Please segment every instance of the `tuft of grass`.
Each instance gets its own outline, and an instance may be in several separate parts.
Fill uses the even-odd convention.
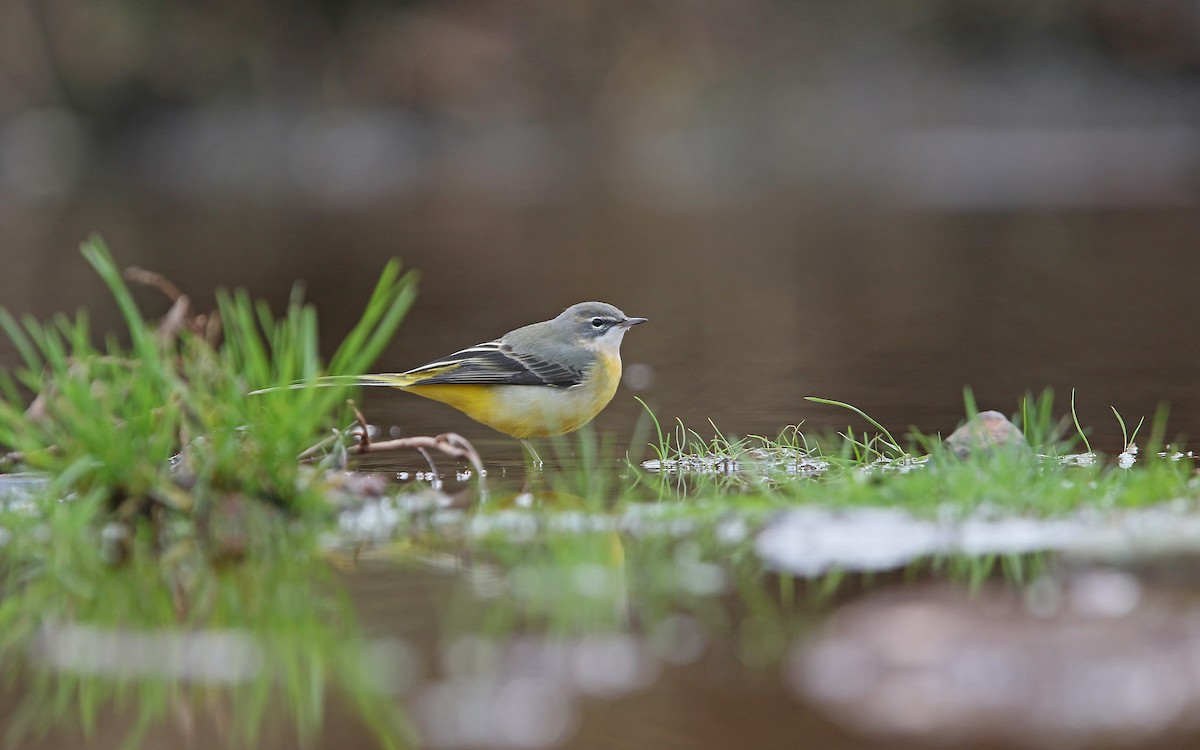
[[[1145,421],[1145,417],[1142,416],[1135,427],[1132,434],[1129,433],[1124,419],[1118,410],[1114,406],[1109,406],[1118,422],[1122,435],[1122,450],[1127,450],[1135,444],[1137,435]]]
[[[50,473],[57,495],[98,490],[107,495],[108,506],[124,517],[139,516],[155,505],[192,514],[222,492],[240,492],[293,509],[321,504],[319,494],[308,489],[296,456],[337,422],[345,391],[338,388],[308,389],[247,397],[253,388],[315,377],[321,370],[315,311],[294,291],[284,316],[276,318],[265,303],[252,301],[245,291],[218,293],[218,312],[225,338],[219,346],[192,330],[158,331],[144,318],[102,240],[94,236],[82,245],[83,255],[107,285],[125,321],[128,345],[109,335],[101,348],[94,345],[85,312],[70,318],[61,315],[46,323],[0,310],[0,324],[20,353],[25,366],[14,374],[0,373],[0,443],[18,454],[26,466]],[[415,274],[402,274],[395,260],[385,267],[361,318],[334,355],[330,366],[349,375],[364,372],[395,332],[415,298]],[[25,407],[21,387],[38,395],[31,409]]]
[[[693,504],[724,501],[741,509],[761,503],[772,505],[814,504],[829,507],[898,506],[920,515],[963,517],[977,512],[1043,516],[1070,513],[1082,508],[1106,509],[1144,506],[1197,495],[1192,477],[1194,462],[1179,454],[1142,462],[1136,470],[1120,470],[1093,455],[1074,410],[1063,420],[1053,415],[1053,395],[1049,390],[1024,397],[1017,416],[1033,436],[1034,455],[1021,451],[998,451],[958,459],[943,449],[940,437],[914,432],[910,437],[913,447],[903,447],[888,433],[857,433],[851,428],[828,437],[805,436],[796,429],[777,440],[755,438],[755,445],[724,439],[719,431],[713,441],[704,441],[680,424],[673,436],[659,431],[659,444],[650,446],[658,460],[640,466],[661,486],[669,481],[677,496]],[[763,474],[744,456],[751,451],[781,451],[799,451],[822,464],[820,471],[805,475]],[[704,468],[715,464],[737,467],[719,483],[708,478]],[[1084,441],[1087,460],[1068,452],[1076,441]],[[978,412],[969,390],[963,398],[968,415]],[[1150,428],[1155,437],[1166,433],[1159,414]],[[1064,432],[1063,424],[1076,424],[1074,437]],[[817,402],[843,406],[842,402],[818,398]],[[883,429],[877,421],[863,414],[868,423]],[[843,405],[860,415],[859,408]]]

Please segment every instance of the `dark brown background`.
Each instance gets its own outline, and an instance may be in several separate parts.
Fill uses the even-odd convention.
[[[962,414],[961,388],[973,385],[981,405],[1012,413],[1026,388],[1078,389],[1079,412],[1105,450],[1118,448],[1111,404],[1133,421],[1169,400],[1174,433],[1200,434],[1200,397],[1193,385],[1200,363],[1192,323],[1197,291],[1200,25],[1195,3],[791,2],[298,3],[52,2],[3,5],[0,21],[0,305],[41,315],[86,305],[105,328],[115,315],[75,247],[92,230],[104,235],[120,261],[160,269],[206,303],[215,285],[243,286],[281,306],[293,281],[305,281],[329,343],[345,332],[385,259],[395,255],[423,273],[420,301],[380,367],[402,369],[555,313],[576,300],[602,299],[653,321],[627,338],[626,360],[651,365],[655,378],[645,394],[661,415],[702,427],[710,417],[727,433],[774,433],[786,424],[844,425],[849,415],[802,401],[814,394],[853,402],[895,430],[949,431]],[[369,399],[372,416],[415,432],[451,428],[479,437],[491,434],[438,406],[391,394]],[[626,437],[640,409],[625,390],[598,424]]]

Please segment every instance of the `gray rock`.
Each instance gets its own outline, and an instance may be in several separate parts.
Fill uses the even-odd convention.
[[[1021,431],[1001,413],[996,411],[983,411],[974,416],[945,439],[944,445],[960,458],[966,458],[972,454],[983,455],[992,455],[1000,447],[1029,454],[1031,450]]]

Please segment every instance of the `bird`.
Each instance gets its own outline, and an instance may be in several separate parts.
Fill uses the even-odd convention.
[[[493,340],[481,343],[404,372],[344,376],[332,375],[295,383],[286,387],[327,386],[382,386],[395,388],[449,405],[478,422],[522,442],[537,464],[541,462],[528,440],[562,435],[575,431],[595,418],[613,398],[622,375],[620,345],[630,327],[646,322],[646,318],[630,317],[611,304],[592,301],[571,305],[554,318],[515,329]]]

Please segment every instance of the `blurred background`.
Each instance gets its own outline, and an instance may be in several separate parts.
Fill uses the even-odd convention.
[[[853,402],[891,428],[949,432],[962,415],[962,387],[973,385],[981,407],[1013,412],[1026,389],[1077,389],[1081,421],[1098,427],[1094,445],[1113,452],[1120,446],[1113,405],[1131,422],[1169,401],[1173,434],[1200,434],[1200,349],[1194,342],[1200,210],[1200,3],[1190,0],[1011,0],[868,2],[541,0],[521,3],[357,0],[10,0],[0,5],[0,306],[40,315],[87,306],[100,330],[117,326],[115,310],[76,247],[89,232],[101,232],[120,262],[162,271],[207,307],[216,286],[243,286],[281,308],[294,281],[304,282],[330,347],[347,331],[387,257],[397,256],[423,273],[419,302],[380,367],[401,370],[555,313],[577,300],[600,299],[652,320],[626,338],[626,362],[642,365],[633,384],[663,417],[701,428],[709,417],[727,433],[775,433],[787,424],[846,425],[849,414],[803,401],[812,394]],[[491,434],[449,410],[417,399],[371,394],[372,416],[416,432],[455,429],[473,437]],[[600,419],[601,427],[628,437],[640,409],[626,390]],[[147,309],[166,310],[166,302],[146,291]]]

